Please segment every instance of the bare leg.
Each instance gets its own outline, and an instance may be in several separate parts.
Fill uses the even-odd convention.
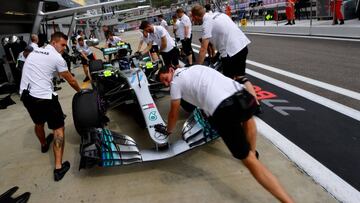
[[[45,132],[44,128],[44,124],[35,124],[35,133],[39,140],[41,144],[41,146],[45,146],[46,144]]]
[[[55,159],[55,167],[56,169],[60,169],[62,166],[62,158],[64,150],[64,143],[65,145],[64,138],[64,127],[60,127],[62,128],[55,129],[54,132],[54,141],[53,148]]]
[[[253,117],[248,120],[244,122],[243,123],[243,128],[247,139],[250,145],[250,150],[255,153],[256,149],[256,137],[257,133],[256,124],[254,119]]]
[[[88,65],[83,65],[83,70],[86,77],[90,78],[89,69]]]
[[[191,54],[187,56],[188,60],[189,65],[190,64],[193,64],[192,58],[192,54]]]
[[[289,196],[285,190],[280,184],[277,179],[260,161],[256,159],[255,154],[254,152],[250,151],[248,156],[247,158],[242,160],[244,164],[249,170],[256,180],[267,190],[279,200],[282,202],[286,203],[290,203],[294,202],[290,196]]]

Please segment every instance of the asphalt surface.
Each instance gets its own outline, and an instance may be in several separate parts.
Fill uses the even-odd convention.
[[[248,46],[249,52],[247,59],[264,64],[323,82],[324,82],[350,90],[360,92],[360,59],[359,55],[360,51],[360,42],[348,41],[340,41],[320,39],[294,38],[290,37],[268,36],[255,35],[247,34],[252,43]],[[345,96],[284,76],[247,64],[247,68],[301,88],[345,105],[360,111],[360,103],[358,100]],[[201,37],[199,32],[193,32],[193,43],[199,45],[198,39]]]
[[[156,202],[161,203],[174,202],[205,202],[210,203],[227,202],[231,203],[246,202],[278,202],[259,185],[242,163],[233,158],[224,144],[220,139],[171,159],[119,167],[105,168],[96,167],[86,170],[78,170],[80,158],[79,151],[80,137],[74,128],[72,116],[72,98],[75,92],[68,84],[63,83],[59,92],[59,100],[67,117],[65,123],[65,145],[64,160],[70,161],[72,167],[60,182],[53,182],[53,154],[51,150],[47,154],[40,153],[40,145],[34,134],[31,119],[16,94],[12,96],[16,103],[1,111],[2,119],[0,123],[0,163],[0,194],[17,184],[20,188],[16,196],[27,191],[31,193],[30,202],[107,202]],[[332,195],[300,169],[277,149],[272,143],[259,133],[257,137],[257,147],[261,155],[261,161],[279,180],[296,202],[338,202]],[[137,121],[134,108],[127,107],[110,110],[108,114],[110,121],[107,126],[108,129],[131,136],[142,147],[153,146],[146,129],[142,128]],[[156,104],[163,118],[166,118],[169,108],[169,95],[156,100]],[[139,42],[140,32],[128,32],[121,36],[135,48]],[[183,123],[188,116],[184,111],[180,115],[174,135],[180,135]],[[84,74],[81,67],[73,70],[77,81],[82,81]],[[98,58],[102,58],[99,50],[92,49]],[[89,87],[89,82],[81,84],[82,88]]]
[[[320,104],[273,85],[266,81],[261,80],[250,75],[249,79],[255,85],[273,94],[272,100],[262,100],[264,114],[258,116],[273,128],[344,180],[358,190],[360,190],[360,178],[357,174],[360,169],[360,165],[355,161],[360,153],[360,122],[352,118],[335,111]],[[247,35],[252,42],[249,46],[249,53],[247,59],[316,80],[357,92],[360,90],[360,70],[358,54],[360,50],[360,42],[348,41],[343,41],[272,36]],[[360,111],[360,101],[355,99],[318,87],[251,65],[247,63],[247,68],[324,97]],[[292,108],[288,115],[283,115],[274,109],[278,107]],[[193,32],[193,43],[199,45],[196,39],[200,39],[200,33]]]

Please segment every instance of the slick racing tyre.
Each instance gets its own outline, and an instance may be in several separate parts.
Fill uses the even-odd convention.
[[[96,71],[103,70],[103,61],[101,60],[91,60],[89,63],[89,70],[90,74]]]
[[[92,128],[97,128],[102,127],[102,122],[103,114],[99,104],[97,93],[95,91],[88,89],[84,89],[86,90],[82,90],[74,95],[72,103],[73,120],[76,129],[79,134],[82,135]]]

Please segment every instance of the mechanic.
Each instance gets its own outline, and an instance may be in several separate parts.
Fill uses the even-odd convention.
[[[78,42],[76,46],[76,48],[79,52],[81,55],[81,62],[83,66],[84,73],[86,77],[84,77],[86,78],[82,81],[85,82],[90,80],[89,65],[89,61],[94,60],[95,60],[95,58],[91,50],[87,44],[85,43],[83,38],[81,36],[79,39],[78,37]]]
[[[191,66],[193,63],[193,50],[191,45],[192,41],[192,24],[190,18],[187,16],[182,8],[178,8],[176,11],[176,14],[180,22],[180,23],[178,27],[179,32],[179,36],[176,36],[180,38],[182,44],[182,48],[188,60],[188,64],[186,64],[186,67]]]
[[[78,30],[77,33],[76,40],[78,40],[81,36],[83,39],[87,39],[87,38],[82,30]]]
[[[230,17],[225,14],[219,13],[212,13],[214,14],[205,13],[205,9],[200,5],[195,5],[192,9],[192,17],[194,22],[202,25],[202,39],[200,51],[199,50],[198,64],[203,64],[208,48],[210,42],[218,51],[220,53],[224,75],[233,79],[245,85],[247,90],[256,97],[256,93],[251,83],[245,76],[246,60],[248,52],[247,45],[251,42],[231,19]],[[261,113],[260,103],[257,101],[258,106],[256,114]],[[234,66],[235,63],[238,66]]]
[[[147,21],[142,21],[141,25],[140,25],[139,29],[143,30],[144,36],[149,35],[148,38],[148,43],[153,42],[154,42],[158,45],[160,49],[159,51],[161,56],[162,56],[165,66],[166,67],[170,67],[171,65],[177,68],[179,68],[179,51],[175,46],[174,40],[171,38],[167,30],[161,26],[156,26]],[[148,46],[141,54],[147,53],[149,50],[151,46]]]
[[[141,49],[144,42],[147,46],[146,45],[146,50],[149,50],[151,57],[152,61],[157,61],[159,58],[158,54],[159,52],[159,48],[155,41],[151,42],[151,40],[149,43],[148,35],[149,37],[148,33],[142,32],[142,36],[139,43],[138,47],[137,52],[144,53],[148,53],[146,52],[142,52]]]
[[[17,61],[17,67],[20,71],[21,72],[23,68],[23,66],[28,55],[34,50],[33,46],[29,45],[26,47],[25,47],[24,51],[19,54]]]
[[[179,27],[180,22],[177,17],[177,15],[173,15],[172,17],[173,23],[173,33],[175,38],[175,42],[178,43],[180,40],[179,35],[180,35],[178,27]]]
[[[256,103],[255,99],[251,94],[247,92],[244,86],[225,76],[213,69],[202,65],[195,65],[190,68],[180,68],[175,70],[172,68],[161,68],[159,72],[159,79],[166,86],[170,86],[170,92],[171,100],[170,111],[168,115],[167,130],[169,134],[174,130],[179,112],[181,99],[201,108],[209,118],[210,123],[217,131],[234,157],[241,160],[258,182],[266,189],[282,202],[294,202],[291,198],[285,191],[278,181],[258,159],[258,154],[256,150],[256,134],[245,134],[242,123],[248,120],[254,120],[252,116],[256,108]]]
[[[163,15],[158,15],[158,19],[160,22],[160,26],[164,27],[167,31],[168,28],[168,25],[166,21],[164,19]]]
[[[116,36],[114,36],[114,33],[110,31],[108,31],[107,36],[108,37],[107,40],[106,45],[107,43],[107,47],[114,47],[118,46],[118,43],[123,41],[122,40],[120,37]],[[114,54],[110,54],[109,56],[108,54],[108,61],[112,61],[110,60],[112,59]]]
[[[22,75],[20,89],[21,98],[35,125],[35,133],[41,144],[41,152],[45,154],[48,150],[53,139],[54,139],[53,150],[55,158],[54,180],[57,181],[61,180],[70,167],[70,163],[68,161],[62,162],[62,158],[64,150],[65,139],[64,130],[64,115],[56,93],[53,90],[53,85],[52,81],[53,73],[56,72],[70,84],[75,91],[80,91],[80,87],[75,79],[68,70],[65,60],[62,58],[61,54],[64,50],[66,46],[68,38],[66,35],[61,32],[55,32],[51,37],[50,43],[43,49],[35,49],[27,58],[24,65]],[[53,130],[53,134],[51,134],[45,138],[45,134],[44,125],[47,121],[48,128]]]
[[[31,38],[31,43],[29,45],[33,47],[33,49],[35,49],[39,48],[38,45],[39,40],[38,35],[34,34],[31,34],[30,40]]]
[[[118,46],[116,45],[120,42],[122,42],[121,38],[117,36],[114,36],[113,32],[111,32],[109,31],[108,35],[107,46],[109,47],[113,47]]]

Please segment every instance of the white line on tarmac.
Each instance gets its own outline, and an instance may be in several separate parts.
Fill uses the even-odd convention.
[[[319,162],[286,138],[259,118],[256,118],[259,133],[263,135],[268,139],[294,162],[314,179],[319,184],[323,187],[336,198],[342,202],[360,202],[360,192],[354,188]],[[268,82],[289,91],[334,110],[360,121],[360,112],[356,110],[341,104],[325,98],[302,89],[256,72],[249,69],[245,71],[253,76]],[[198,50],[194,49],[194,52],[198,53]]]
[[[247,60],[246,63],[269,71],[277,73],[284,76],[292,78],[296,80],[316,86],[333,92],[358,100],[360,100],[360,93],[340,87],[316,80],[303,76],[293,73],[286,71],[267,65],[250,60]],[[200,46],[195,44],[191,44],[195,47],[201,48],[200,47]],[[194,48],[194,52],[198,53],[199,51],[195,49]]]
[[[360,111],[358,111],[354,109],[339,103],[318,95],[294,86],[273,78],[249,69],[247,69],[246,72],[253,76],[270,83],[275,85],[281,88],[289,91],[303,97],[307,99],[315,102],[321,105],[325,106],[338,112],[348,116],[356,120],[360,121]]]
[[[310,176],[319,184],[325,188],[328,192],[341,202],[360,202],[360,192],[358,191],[338,176],[323,165],[300,148],[294,144],[277,131],[260,119],[255,116],[258,132],[269,140],[287,156],[294,162],[303,170]]]
[[[199,48],[202,46],[195,44],[193,44],[192,42],[192,46]],[[198,54],[199,52],[199,50],[195,50],[197,51]]]
[[[298,38],[315,39],[331,40],[340,41],[345,41],[360,42],[360,39],[343,38],[329,37],[312,36],[300,35],[296,35],[278,34],[264,33],[250,32],[245,32],[246,35],[256,35],[269,36],[286,37]]]
[[[246,72],[253,76],[270,83],[275,85],[281,88],[289,91],[322,105],[341,113],[354,119],[360,121],[360,111],[358,111],[354,109],[339,103],[318,95],[302,89],[297,87],[275,79],[247,68]],[[193,48],[194,52],[198,53],[200,51]]]
[[[343,88],[323,82],[306,77],[296,74],[286,71],[267,65],[253,61],[247,59],[246,63],[260,68],[286,76],[294,79],[303,82],[334,92],[355,99],[360,100],[360,93]]]

